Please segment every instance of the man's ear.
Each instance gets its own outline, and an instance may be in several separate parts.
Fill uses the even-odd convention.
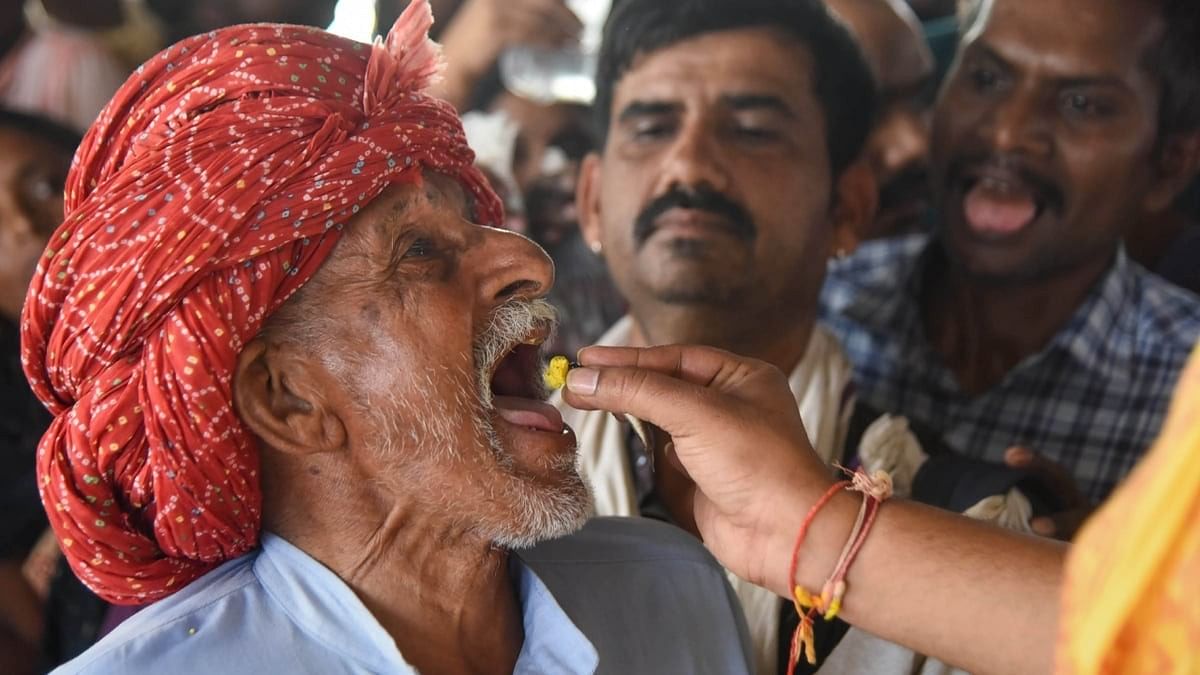
[[[832,222],[834,229],[830,255],[840,257],[852,253],[862,241],[862,234],[877,215],[878,203],[878,185],[873,173],[865,160],[860,159],[846,168],[838,179],[834,191],[834,202],[832,212]]]
[[[601,157],[595,152],[587,154],[582,163],[576,187],[576,204],[580,229],[585,244],[593,251],[599,254],[602,250],[602,229],[600,223]]]
[[[245,347],[239,356],[233,387],[235,410],[247,427],[267,445],[281,452],[298,455],[340,451],[346,448],[347,436],[345,427],[323,392],[330,375],[308,355],[299,353],[296,348],[286,345],[272,344],[262,338],[256,338]]]
[[[1146,197],[1144,208],[1147,213],[1160,213],[1171,207],[1177,198],[1196,176],[1200,169],[1200,131],[1176,134],[1164,140],[1156,158],[1156,176]]]

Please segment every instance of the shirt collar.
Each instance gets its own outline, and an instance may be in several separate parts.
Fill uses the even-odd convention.
[[[888,331],[905,330],[914,322],[919,320],[919,301],[922,282],[936,245],[936,240],[924,233],[866,243],[862,248],[862,252],[850,257],[842,274],[850,279],[851,283],[862,288],[853,301],[844,308],[845,315],[862,325],[877,327]]]
[[[1014,369],[1014,373],[1034,365],[1051,353],[1063,353],[1081,366],[1098,374],[1106,373],[1116,366],[1115,357],[1130,354],[1133,347],[1128,341],[1122,342],[1118,337],[1129,333],[1117,329],[1132,317],[1130,305],[1134,287],[1135,270],[1122,243],[1118,248],[1114,261],[1108,271],[1092,289],[1068,321],[1044,349],[1028,358]],[[924,330],[920,326],[920,300],[923,282],[937,252],[937,240],[931,238],[913,260],[915,264],[903,271],[904,287],[908,305],[914,309],[912,330]]]
[[[264,531],[261,538],[261,548],[253,567],[255,575],[265,590],[279,607],[311,638],[349,662],[371,672],[416,673],[414,669],[404,660],[393,640],[356,595],[337,575],[304,552],[279,536]]]
[[[1098,373],[1104,373],[1117,366],[1119,361],[1132,354],[1134,346],[1131,340],[1121,338],[1133,335],[1132,331],[1122,329],[1127,322],[1135,319],[1134,297],[1136,282],[1135,268],[1122,245],[1118,250],[1114,261],[1108,272],[1092,290],[1064,328],[1056,335],[1048,350],[1060,350],[1069,355],[1082,366]]]
[[[313,639],[322,642],[330,650],[372,672],[416,673],[397,649],[394,641],[346,584],[330,570],[279,536],[264,532],[261,539],[261,550],[254,563],[254,573],[266,591],[291,619]],[[514,673],[564,672],[569,673],[594,673],[600,659],[594,647],[563,610],[537,575],[515,555],[509,555],[510,572],[521,602],[525,638]]]
[[[510,555],[510,568],[517,586],[522,607],[525,638],[513,675],[528,673],[595,673],[599,663],[599,655],[595,648],[578,627],[573,623],[535,572],[515,555]]]
[[[1132,334],[1120,328],[1133,319],[1133,313],[1129,311],[1136,284],[1136,269],[1122,244],[1118,249],[1112,266],[1046,348],[1020,364],[1014,372],[1043,358],[1051,352],[1062,352],[1082,366],[1098,373],[1108,372],[1118,365],[1118,359],[1131,353],[1135,346],[1128,340],[1121,340],[1119,336]],[[927,345],[920,317],[922,285],[939,252],[937,238],[926,235],[917,235],[887,242],[896,266],[892,272],[901,292],[877,294],[870,302],[858,303],[847,308],[847,314],[866,325],[885,327],[907,334],[905,341],[912,345]]]

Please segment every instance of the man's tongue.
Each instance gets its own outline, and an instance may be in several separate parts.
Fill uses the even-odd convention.
[[[497,396],[492,400],[498,415],[511,424],[517,426],[555,433],[560,433],[563,429],[564,423],[560,411],[550,404],[538,400],[506,396]]]
[[[985,179],[974,186],[967,194],[964,203],[966,218],[972,229],[982,234],[1009,234],[1019,231],[1031,223],[1037,215],[1037,205],[1033,193],[1023,186],[1008,182]]]

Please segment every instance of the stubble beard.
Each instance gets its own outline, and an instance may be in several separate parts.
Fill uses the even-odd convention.
[[[380,463],[403,466],[400,470],[373,479],[384,482],[387,490],[397,495],[422,491],[424,503],[455,526],[505,550],[518,550],[577,531],[591,513],[592,497],[578,469],[578,453],[573,451],[550,458],[544,468],[551,481],[528,476],[506,449],[493,423],[488,362],[478,359],[486,345],[477,346],[473,367],[428,366],[423,373],[398,373],[394,381],[408,380],[407,392],[401,397],[391,388],[366,392],[352,382],[347,383],[361,402],[358,412],[367,419],[371,435],[368,446]],[[448,379],[462,384],[451,399],[437,395],[436,382]],[[524,322],[510,319],[494,323],[490,331],[521,331]],[[381,357],[366,359],[362,366],[378,371],[380,365],[400,362]],[[469,438],[462,438],[462,429],[470,429]],[[503,335],[492,338],[491,343],[504,340]],[[447,481],[447,474],[461,473]]]
[[[658,244],[651,244],[665,247],[666,259],[654,262],[638,261],[634,264],[649,265],[657,269],[648,273],[644,268],[635,270],[635,274],[642,279],[641,284],[647,288],[654,300],[665,305],[691,306],[713,308],[733,308],[745,303],[747,279],[742,275],[733,275],[727,265],[712,259],[712,243],[683,239],[678,239]],[[656,273],[660,274],[663,267],[679,267],[670,278],[652,279]],[[644,248],[638,254],[648,253]]]

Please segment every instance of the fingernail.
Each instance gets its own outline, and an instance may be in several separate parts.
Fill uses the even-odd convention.
[[[1036,534],[1047,537],[1052,537],[1055,533],[1056,529],[1052,520],[1048,518],[1035,518],[1031,523],[1031,528]]]
[[[1027,449],[1020,447],[1012,447],[1007,452],[1007,458],[1010,463],[1023,464],[1032,460],[1032,453]]]
[[[571,393],[588,396],[594,395],[597,389],[599,371],[584,367],[580,367],[570,370],[567,376],[566,387]]]

